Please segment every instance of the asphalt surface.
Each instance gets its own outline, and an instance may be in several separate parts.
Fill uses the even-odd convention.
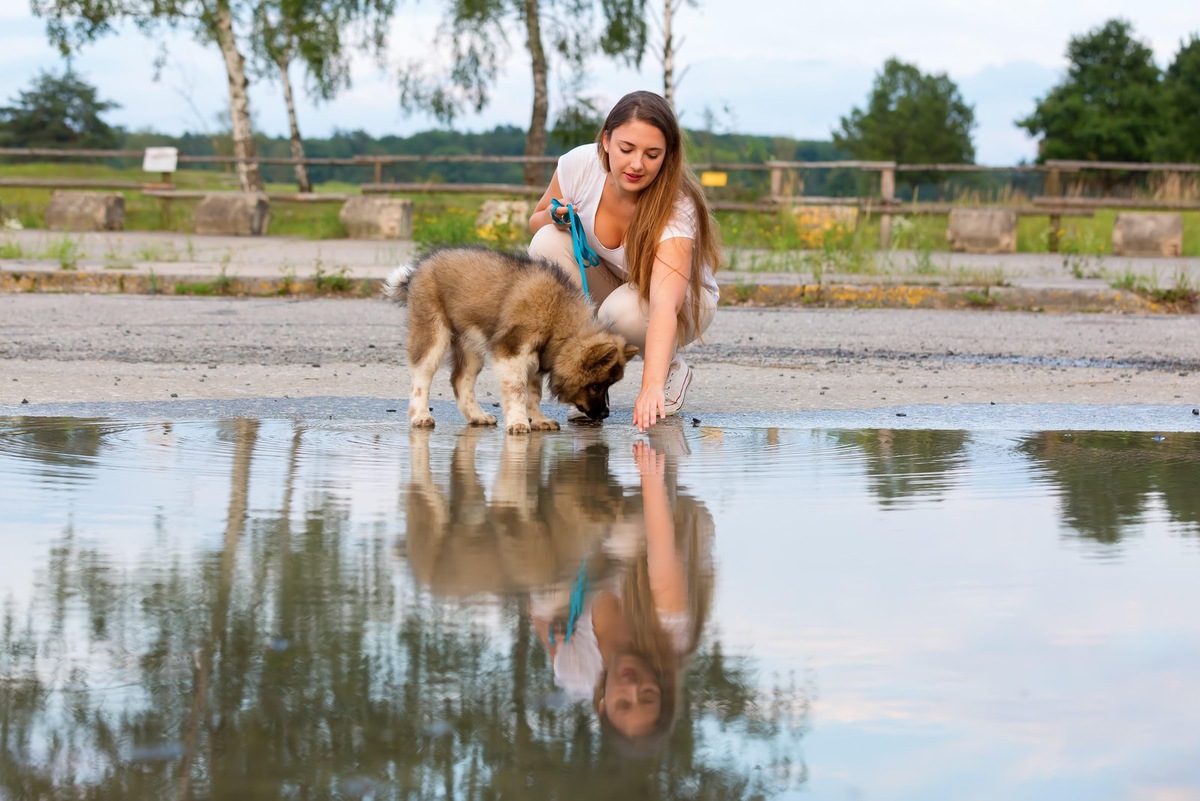
[[[721,276],[727,301],[703,341],[684,351],[696,373],[683,418],[742,425],[1029,429],[1048,428],[1200,431],[1200,316],[1150,304],[1132,293],[1113,290],[1104,278],[1076,278],[1057,256],[950,256],[939,273],[917,254],[892,253],[888,271],[844,276],[858,300],[832,297],[842,279],[824,273],[825,300],[799,294],[811,277],[800,273],[727,273]],[[412,243],[218,238],[125,233],[75,236],[80,256],[73,271],[42,258],[0,259],[0,277],[9,291],[0,293],[0,415],[221,416],[270,413],[404,421],[408,384],[404,355],[405,312],[375,295],[378,281],[397,263],[412,258]],[[1121,269],[1181,284],[1200,271],[1193,259],[1094,262],[1088,270]],[[903,303],[905,293],[927,299],[939,291],[980,292],[989,285],[992,292],[1024,292],[1033,301],[1012,306],[1000,303]],[[223,274],[260,287],[239,297],[175,295],[174,284],[209,281]],[[641,374],[638,359],[612,394],[615,424],[626,424]],[[433,385],[439,425],[460,424],[444,371]],[[316,273],[351,279],[315,298],[295,286]],[[30,253],[64,235],[24,230],[17,245]],[[478,389],[484,403],[498,394],[487,369]],[[1004,276],[1004,287],[969,282],[968,275]],[[36,288],[15,286],[30,275],[49,277]],[[155,279],[157,294],[137,290],[137,280]],[[1106,292],[1122,296],[1106,304],[1096,300]],[[291,294],[280,295],[278,281],[289,281]],[[889,291],[897,302],[878,302]]]

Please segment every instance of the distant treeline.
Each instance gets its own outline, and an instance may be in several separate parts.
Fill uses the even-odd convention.
[[[306,158],[349,158],[368,155],[522,155],[525,148],[525,130],[515,126],[499,126],[489,131],[472,133],[449,130],[429,130],[409,136],[386,136],[376,139],[362,131],[335,132],[330,138],[303,140]],[[850,158],[831,142],[800,140],[782,137],[700,131],[689,131],[689,158],[695,163],[763,163],[773,160],[800,161],[829,161]],[[522,183],[522,164],[460,163],[386,164],[382,179],[389,182],[481,183]],[[182,155],[230,155],[233,149],[228,136],[191,134],[175,137],[152,133],[119,131],[119,149],[140,150],[150,146],[175,146]],[[856,173],[847,170],[813,171],[805,178],[806,194],[833,195],[856,193]],[[314,184],[336,182],[359,184],[374,181],[373,166],[312,164],[308,169]],[[730,195],[760,195],[766,192],[767,171],[730,172]],[[256,141],[259,157],[290,158],[289,140],[259,136]],[[261,167],[268,182],[289,183],[295,179],[291,165],[269,164]],[[547,155],[557,156],[581,142],[551,142]],[[231,171],[229,164],[201,164],[187,168]]]

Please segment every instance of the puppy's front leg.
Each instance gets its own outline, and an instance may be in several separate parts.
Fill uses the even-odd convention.
[[[527,415],[533,430],[559,430],[560,426],[557,421],[547,418],[543,413],[540,407],[543,388],[543,376],[535,371],[530,377],[527,389]]]
[[[508,434],[522,434],[531,432],[527,396],[531,373],[536,375],[537,363],[536,354],[520,353],[515,356],[496,360],[495,367],[500,386],[502,411]]]

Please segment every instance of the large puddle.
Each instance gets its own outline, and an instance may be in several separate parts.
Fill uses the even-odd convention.
[[[0,602],[0,799],[284,798],[459,799],[543,798],[1098,799],[1182,798],[1200,796],[1200,580],[1200,434],[725,427],[673,423],[646,437],[619,425],[521,437],[451,426],[411,433],[401,421],[343,423],[311,418],[148,420],[0,417]]]

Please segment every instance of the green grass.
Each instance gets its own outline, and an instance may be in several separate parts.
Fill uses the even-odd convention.
[[[725,245],[732,250],[757,252],[742,256],[735,269],[805,271],[870,272],[881,268],[878,250],[880,220],[878,214],[862,215],[855,231],[834,230],[818,237],[796,225],[793,215],[785,213],[719,212],[717,216]],[[480,205],[491,196],[459,194],[415,194],[413,200],[413,238],[421,252],[442,245],[488,243],[503,248],[522,247],[528,239],[523,219],[493,230],[491,238],[483,239],[473,224]],[[1058,239],[1065,267],[1077,276],[1096,274],[1096,260],[1110,254],[1115,210],[1098,210],[1093,218],[1063,217]],[[344,237],[346,233],[338,218],[341,203],[295,203],[272,201],[269,234],[317,240]],[[125,230],[191,232],[191,214],[198,200],[173,200],[168,203],[125,189]],[[890,249],[918,252],[918,264],[934,272],[930,254],[948,251],[946,215],[911,215],[893,214]],[[0,177],[67,178],[153,182],[160,177],[135,168],[117,169],[103,165],[72,163],[0,164]],[[27,228],[41,228],[51,189],[5,188],[4,209]],[[1050,219],[1048,215],[1018,218],[1017,252],[1049,253]],[[182,170],[172,176],[176,188],[226,191],[238,188],[233,172]],[[1184,256],[1200,256],[1200,212],[1184,212]],[[316,193],[354,193],[358,187],[341,181],[316,186]],[[271,183],[267,190],[284,193],[296,191],[293,183]],[[176,260],[169,253],[145,254],[150,261]],[[19,258],[23,255],[6,255],[0,241],[0,258]]]
[[[75,269],[82,251],[80,241],[67,236],[63,236],[48,243],[42,257],[48,259],[57,261],[62,270],[71,270]]]

